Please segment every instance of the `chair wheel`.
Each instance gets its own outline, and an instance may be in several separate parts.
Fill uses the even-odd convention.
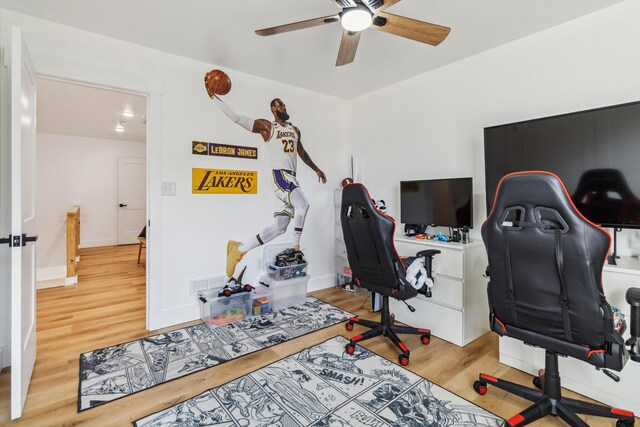
[[[409,357],[408,357],[403,354],[402,354],[398,356],[399,363],[403,366],[408,366],[409,364]]]
[[[345,351],[349,354],[351,355],[352,354],[355,352],[355,346],[352,344],[350,343],[345,346]]]
[[[430,334],[424,334],[421,336],[421,340],[424,345],[426,345],[430,343]]]
[[[539,377],[534,377],[532,381],[532,382],[534,386],[535,387],[541,390],[542,390],[542,379]]]
[[[634,426],[634,421],[629,422],[624,420],[617,420],[616,425],[616,427],[630,427]]]
[[[479,381],[475,381],[473,384],[473,387],[476,392],[481,395],[485,395],[487,392],[487,384],[484,382]]]
[[[354,327],[354,323],[349,321],[345,325],[346,330],[348,331],[352,331]]]

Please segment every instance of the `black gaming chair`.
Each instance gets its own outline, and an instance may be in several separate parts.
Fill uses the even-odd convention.
[[[549,172],[519,172],[505,176],[499,184],[493,208],[482,228],[482,236],[488,253],[490,281],[488,287],[491,329],[502,336],[508,336],[547,350],[543,377],[534,378],[534,382],[541,390],[532,389],[484,374],[473,385],[478,394],[485,394],[489,384],[534,402],[532,406],[506,421],[509,426],[521,426],[548,415],[558,416],[572,426],[588,426],[577,414],[585,414],[619,419],[617,426],[633,426],[635,416],[632,412],[562,397],[557,355],[569,356],[593,365],[615,379],[615,375],[606,369],[620,371],[630,357],[622,337],[625,325],[615,331],[612,310],[604,295],[601,276],[611,237],[601,228],[590,222],[577,211],[560,179]],[[632,306],[631,331],[633,336],[640,334],[640,289],[632,288],[627,291],[627,300]],[[637,357],[636,338],[628,341],[632,346],[632,354]]]
[[[394,244],[395,223],[393,219],[379,211],[374,205],[366,188],[360,182],[344,186],[342,195],[341,222],[349,262],[355,284],[382,295],[381,322],[375,322],[352,317],[347,322],[346,329],[352,331],[354,323],[373,329],[363,334],[353,337],[346,346],[346,351],[350,354],[354,353],[356,343],[381,335],[388,337],[403,352],[399,356],[399,362],[404,366],[409,364],[409,350],[396,334],[419,334],[423,344],[429,344],[431,335],[430,330],[396,325],[389,311],[389,295],[402,301],[415,297],[418,293],[406,279],[404,262],[397,254]],[[433,256],[441,251],[435,250],[426,250],[416,254],[425,258],[425,265],[428,277],[431,277],[431,265]],[[420,291],[426,293],[428,288],[424,287]],[[407,304],[411,312],[416,310]]]

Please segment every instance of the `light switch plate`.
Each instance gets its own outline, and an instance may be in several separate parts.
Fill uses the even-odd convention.
[[[175,196],[176,194],[176,183],[174,182],[162,182],[162,195],[165,196]]]

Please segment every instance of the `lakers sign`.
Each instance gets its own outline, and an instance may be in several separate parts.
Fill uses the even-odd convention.
[[[257,194],[257,171],[212,169],[192,168],[192,194]]]

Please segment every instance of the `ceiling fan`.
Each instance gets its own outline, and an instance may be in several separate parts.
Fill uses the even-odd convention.
[[[255,31],[258,35],[267,36],[339,22],[340,22],[344,29],[337,59],[336,66],[348,64],[354,60],[361,33],[365,29],[370,28],[435,46],[444,40],[450,32],[450,28],[384,12],[385,9],[399,2],[401,0],[330,0],[342,10],[338,14],[281,25]]]

